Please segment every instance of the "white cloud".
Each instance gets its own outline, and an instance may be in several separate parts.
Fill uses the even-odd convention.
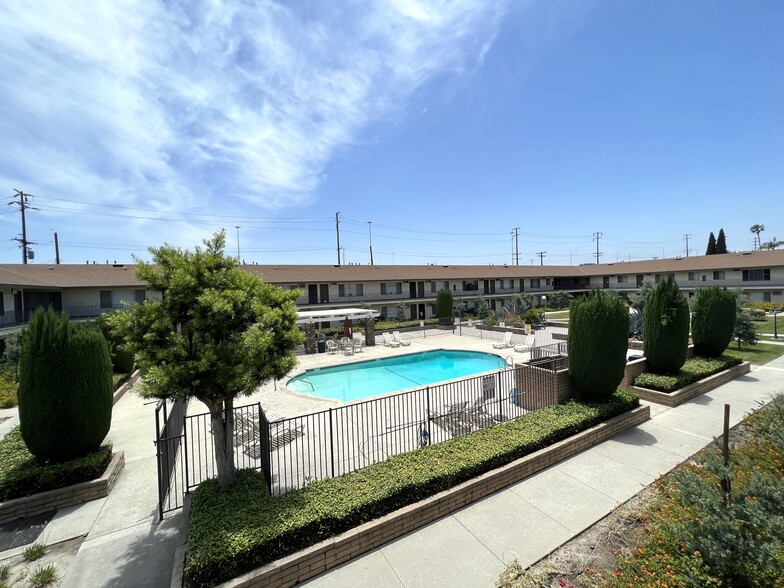
[[[150,3],[129,1],[82,3],[6,1],[0,8],[5,33],[0,37],[0,132],[15,145],[0,164],[0,181],[8,187],[20,185],[49,195],[153,207],[165,211],[224,205],[232,197],[273,209],[306,203],[336,149],[353,144],[368,125],[400,111],[416,90],[446,72],[464,76],[480,65],[499,27],[506,5],[466,0],[436,2],[409,0],[355,3],[308,3],[308,14],[300,4],[213,2]]]

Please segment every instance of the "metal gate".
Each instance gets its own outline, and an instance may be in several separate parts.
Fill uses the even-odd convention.
[[[183,495],[187,488],[188,467],[187,452],[180,452],[181,445],[187,445],[187,433],[185,427],[187,404],[186,400],[178,399],[173,401],[161,400],[157,404],[155,412],[156,430],[155,444],[156,448],[158,488],[159,517],[163,519],[164,514],[183,507]]]

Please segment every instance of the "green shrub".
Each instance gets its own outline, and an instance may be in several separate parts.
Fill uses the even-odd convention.
[[[750,316],[752,320],[757,321],[764,321],[766,317],[766,311],[762,309],[756,308],[749,308],[746,309]]]
[[[718,287],[698,289],[693,308],[694,312],[691,327],[695,353],[700,356],[711,357],[719,357],[727,347],[732,339],[736,320],[736,308],[735,295],[726,289]]]
[[[638,406],[638,398],[629,391],[619,391],[605,404],[568,403],[539,410],[512,421],[478,431],[450,441],[393,457],[385,461],[339,477],[315,481],[303,488],[275,497],[268,497],[263,476],[252,470],[241,471],[232,487],[220,488],[215,480],[202,483],[193,495],[187,542],[184,575],[186,586],[210,586],[340,533],[506,464]]]
[[[112,333],[107,321],[110,313],[105,313],[96,318],[96,324],[99,329],[108,343],[112,361],[113,371],[122,374],[129,374],[133,372],[134,364],[134,358],[132,353],[123,349],[124,341],[121,337]]]
[[[628,341],[628,316],[626,307],[619,298],[609,296],[596,289],[588,296],[575,299],[570,306],[570,326],[568,334],[569,374],[577,390],[586,398],[599,401],[606,399],[615,391],[624,374]]]
[[[18,387],[18,383],[16,379],[16,368],[4,365],[0,367],[0,408],[12,408],[18,404],[17,391]]]
[[[438,319],[451,319],[453,315],[453,296],[451,291],[447,289],[442,289],[437,293],[436,308],[436,315]]]
[[[643,317],[643,332],[644,352],[652,372],[662,374],[677,373],[686,360],[689,334],[689,312],[688,303],[671,277],[660,283],[650,295],[645,305]]]
[[[63,487],[77,483],[91,480],[101,476],[110,462],[112,455],[112,448],[110,444],[102,445],[98,450],[78,459],[50,465],[41,465],[27,448],[18,427],[15,427],[0,442],[0,501],[9,500]]]
[[[42,462],[61,462],[79,457],[96,450],[109,431],[112,411],[112,367],[107,343],[99,331],[86,325],[69,323],[67,316],[57,314],[51,308],[37,310],[31,315],[28,327],[24,333],[18,393],[20,428],[27,447]]]
[[[694,357],[687,359],[678,374],[669,375],[650,373],[639,374],[634,381],[634,385],[664,392],[672,392],[699,380],[741,363],[741,359],[725,356],[716,358]]]

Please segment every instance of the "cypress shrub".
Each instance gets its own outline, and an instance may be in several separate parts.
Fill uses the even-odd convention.
[[[573,300],[570,307],[570,325],[568,335],[569,373],[572,381],[579,392],[588,400],[604,402],[614,393],[623,377],[626,361],[628,329],[628,317],[627,308],[619,298],[595,289],[590,295]]]
[[[723,354],[732,339],[735,325],[737,308],[734,294],[723,288],[717,286],[698,290],[694,305],[694,314],[691,327],[695,353],[700,356],[709,357],[718,357]]]
[[[19,370],[20,378],[18,393],[20,428],[25,443],[32,454],[41,462],[57,463],[80,457],[97,449],[109,431],[112,411],[112,366],[107,343],[100,331],[83,324],[70,324],[66,315],[58,315],[51,308],[35,310],[23,336],[22,351]]]
[[[654,373],[663,374],[677,373],[685,362],[687,353],[689,332],[689,310],[687,301],[672,278],[659,283],[647,300],[643,317],[643,331],[644,353],[647,358],[650,370]]]
[[[113,333],[109,327],[107,320],[110,313],[103,313],[96,320],[96,324],[109,345],[109,349],[114,372],[121,374],[129,374],[133,371],[134,365],[134,357],[132,353],[122,348],[124,342],[123,338]]]
[[[453,296],[451,291],[447,289],[442,289],[437,292],[436,309],[436,316],[439,320],[439,324],[451,323],[451,319],[453,314]]]

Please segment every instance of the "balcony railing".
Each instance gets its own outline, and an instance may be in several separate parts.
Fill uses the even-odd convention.
[[[76,305],[64,307],[57,312],[65,313],[72,319],[93,319],[104,313],[119,309],[121,305],[113,305],[110,307],[102,307],[99,305]],[[12,311],[0,313],[0,328],[19,326],[25,325],[29,320],[30,315],[36,308],[31,309],[25,309],[25,311]]]

